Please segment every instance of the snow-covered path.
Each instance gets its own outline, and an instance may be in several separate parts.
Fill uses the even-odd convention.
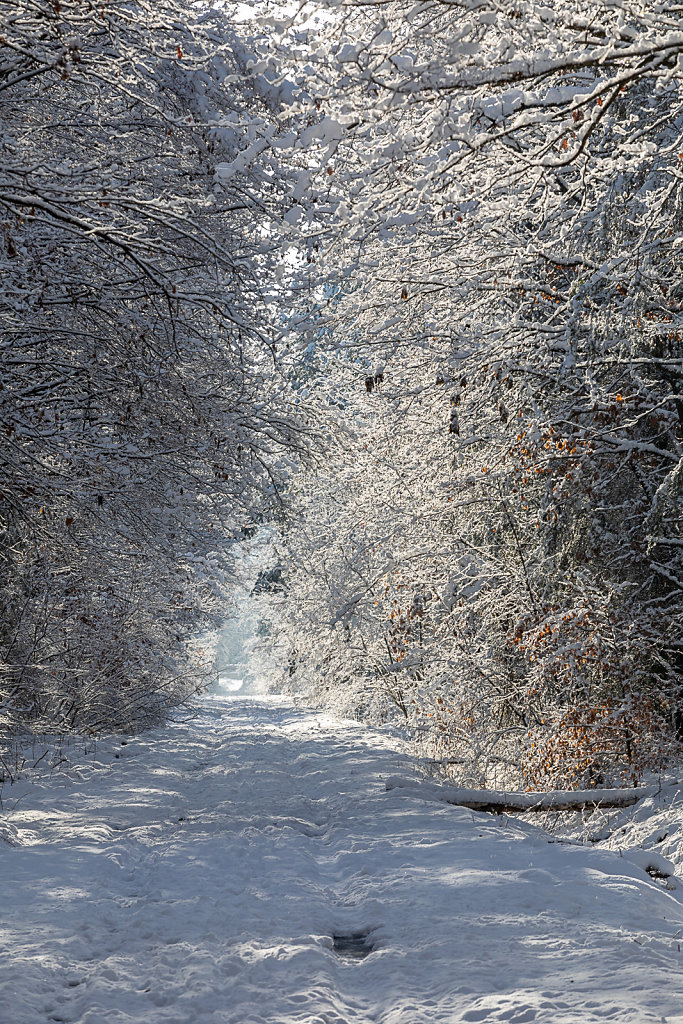
[[[387,776],[415,774],[407,756],[381,734],[273,699],[205,699],[195,720],[149,733],[123,746],[101,746],[96,765],[83,758],[80,780],[54,779],[28,790],[9,815],[20,845],[0,845],[0,1020],[9,1024],[132,1024],[405,1024],[508,1021],[559,1024],[683,1022],[683,905],[620,855],[555,842],[525,825],[426,801],[402,790],[384,791]],[[334,952],[332,935],[367,932],[376,950],[361,961]],[[4,793],[10,808],[18,789]]]

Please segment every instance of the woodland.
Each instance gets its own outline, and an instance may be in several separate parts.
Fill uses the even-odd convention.
[[[629,0],[423,0],[315,0],[309,3],[188,4],[177,0],[0,0],[0,750],[7,773],[11,748],[31,736],[132,732],[162,720],[206,685],[212,674],[211,636],[230,611],[238,554],[263,527],[273,532],[273,557],[260,589],[266,647],[278,650],[281,670],[271,685],[365,722],[393,722],[460,785],[544,790],[634,785],[681,757],[683,646],[683,5]]]

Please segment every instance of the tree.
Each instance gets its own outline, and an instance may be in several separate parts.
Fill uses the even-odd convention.
[[[275,499],[293,454],[308,447],[305,428],[293,406],[273,341],[278,325],[271,284],[277,259],[276,230],[288,187],[271,147],[282,93],[263,76],[248,72],[249,51],[229,13],[202,12],[175,2],[0,1],[0,206],[2,217],[0,324],[0,428],[5,442],[0,468],[0,647],[0,725],[3,731],[126,728],[154,719],[197,689],[211,660],[199,639],[219,619],[230,574],[230,548],[251,516]]]
[[[597,784],[605,775],[633,780],[675,750],[681,715],[681,326],[680,279],[682,110],[679,62],[683,46],[676,9],[629,4],[541,5],[448,4],[437,0],[410,9],[394,3],[321,5],[319,22],[296,23],[285,44],[304,61],[320,157],[310,170],[317,211],[311,228],[319,247],[327,231],[327,267],[344,292],[327,310],[330,344],[356,356],[358,373],[381,362],[387,405],[380,469],[366,486],[347,487],[327,531],[346,547],[328,580],[326,609],[317,615],[319,644],[333,643],[327,624],[347,620],[350,642],[334,645],[342,684],[358,658],[372,667],[368,637],[382,638],[360,613],[353,586],[359,562],[370,567],[364,584],[398,573],[406,587],[397,625],[389,616],[384,634],[407,648],[406,615],[416,597],[430,595],[433,638],[412,674],[417,727],[472,780],[497,782],[511,776],[529,786]],[[371,432],[363,428],[347,457],[356,474]],[[380,567],[366,553],[384,536],[392,537]],[[423,516],[425,487],[436,506],[431,523]],[[427,572],[414,555],[418,549],[437,559]],[[350,390],[337,380],[334,391],[355,409]],[[411,408],[414,422],[407,434],[401,406]],[[298,547],[292,577],[307,564]],[[406,505],[406,480],[419,481]]]

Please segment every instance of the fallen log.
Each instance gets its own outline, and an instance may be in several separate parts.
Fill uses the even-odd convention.
[[[599,789],[563,791],[558,790],[545,793],[470,789],[409,780],[398,777],[386,779],[385,790],[403,789],[422,798],[464,807],[474,810],[496,813],[515,813],[541,811],[556,811],[604,808],[618,808],[630,806],[652,793],[651,789],[643,787],[627,789]]]

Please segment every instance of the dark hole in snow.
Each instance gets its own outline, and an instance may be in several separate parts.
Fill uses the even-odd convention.
[[[362,959],[368,956],[375,948],[368,932],[363,931],[344,934],[335,934],[332,936],[333,940],[333,950],[340,956],[353,959]]]

